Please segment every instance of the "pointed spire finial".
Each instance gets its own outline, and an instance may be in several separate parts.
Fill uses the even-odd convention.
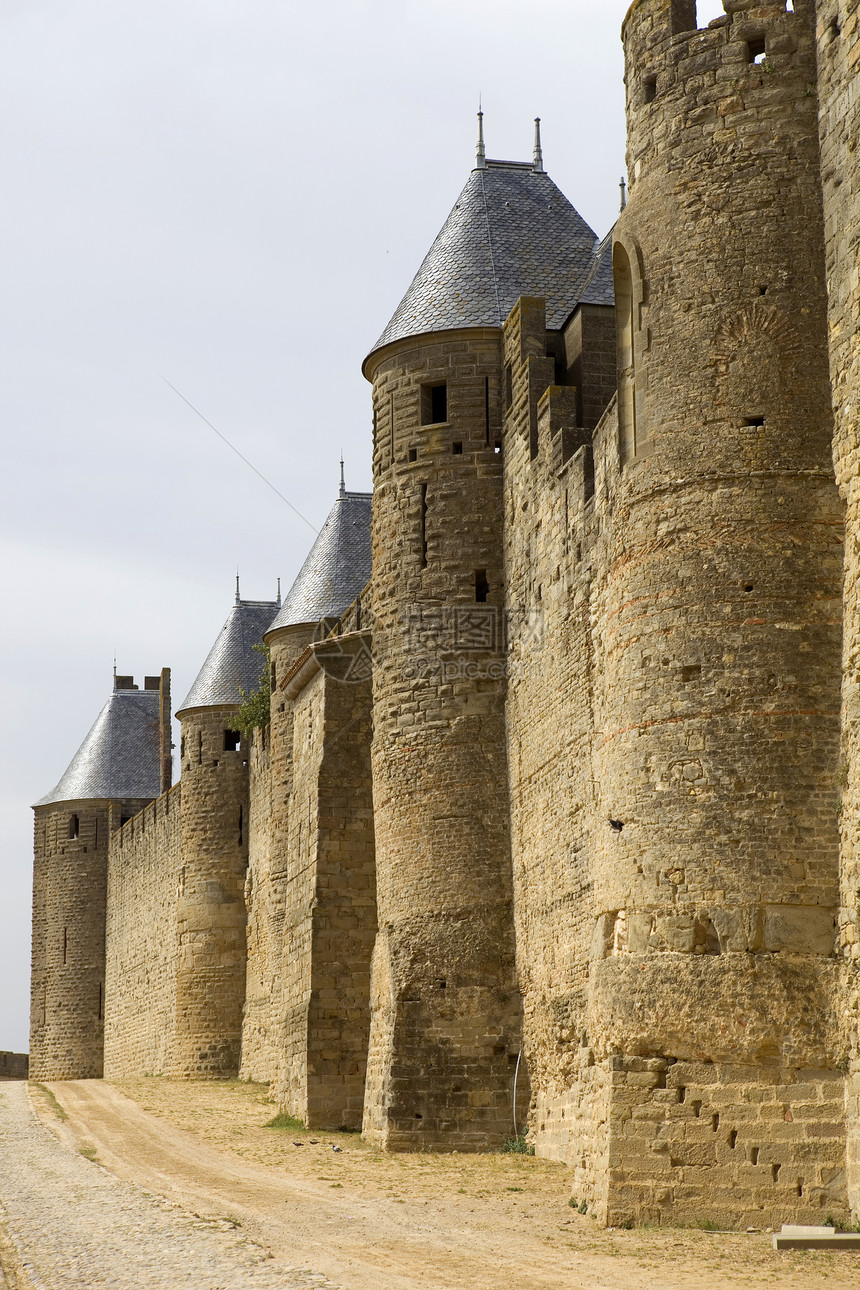
[[[540,131],[540,117],[534,118],[535,132],[533,162],[533,167],[536,172],[544,172],[542,153]]]
[[[483,115],[480,96],[479,97],[479,107],[477,115],[478,119],[478,136],[476,154],[476,168],[486,168],[486,158],[483,131]]]
[[[113,689],[116,690],[117,671],[116,650],[115,648],[114,652],[113,667]]]
[[[237,567],[236,582],[235,603],[237,606],[240,602],[240,577],[238,568]]]
[[[341,455],[340,464],[340,478],[339,497],[343,498],[345,494],[344,461]]]
[[[277,579],[277,586],[276,601],[279,606],[281,602],[281,580],[279,576]]]
[[[627,200],[627,185],[625,177],[622,176],[619,187],[620,187],[620,209],[622,212],[626,208]]]

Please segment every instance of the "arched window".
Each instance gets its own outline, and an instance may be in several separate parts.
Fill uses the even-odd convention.
[[[636,418],[633,273],[628,253],[619,242],[613,246],[613,266],[616,321],[619,437],[619,452],[622,465],[634,456],[636,451]]]

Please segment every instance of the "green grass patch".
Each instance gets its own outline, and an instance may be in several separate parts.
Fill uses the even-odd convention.
[[[534,1146],[528,1143],[524,1135],[519,1137],[507,1139],[503,1144],[501,1149],[502,1153],[509,1154],[516,1154],[534,1156],[535,1152]]]
[[[46,1099],[55,1115],[62,1121],[66,1121],[68,1118],[67,1114],[56,1098],[52,1091],[43,1084],[39,1083],[33,1083],[33,1087],[41,1093]]]
[[[279,1130],[300,1131],[304,1131],[306,1127],[303,1121],[284,1112],[278,1112],[274,1117],[263,1125],[263,1127]]]

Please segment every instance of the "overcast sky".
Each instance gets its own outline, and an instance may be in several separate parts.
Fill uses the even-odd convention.
[[[359,365],[388,320],[470,174],[481,92],[489,157],[530,160],[534,117],[541,115],[545,168],[601,237],[615,220],[624,155],[621,25],[627,0],[327,0],[326,5],[268,0],[0,0],[0,264],[0,419],[4,448],[0,501],[4,609],[2,640],[2,835],[5,839],[0,917],[0,1049],[27,1050],[32,803],[56,783],[108,696],[115,650],[119,671],[140,677],[172,666],[175,707],[182,700],[230,608],[237,565],[245,598],[273,598],[278,575],[286,591],[315,535],[167,386],[170,381],[318,528],[335,498],[341,450],[349,489],[370,489],[370,392]],[[719,0],[703,0],[700,23],[722,11]]]

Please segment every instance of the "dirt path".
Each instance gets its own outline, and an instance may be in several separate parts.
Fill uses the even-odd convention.
[[[516,1156],[381,1156],[350,1135],[315,1134],[290,1128],[286,1134],[264,1127],[273,1112],[260,1086],[180,1083],[153,1078],[124,1085],[133,1098],[101,1080],[54,1083],[49,1087],[69,1118],[57,1122],[45,1100],[40,1114],[80,1149],[96,1152],[99,1162],[116,1174],[198,1213],[236,1218],[250,1237],[291,1265],[308,1264],[346,1290],[497,1290],[507,1286],[537,1290],[723,1290],[772,1284],[782,1290],[812,1290],[860,1286],[860,1256],[818,1253],[775,1254],[766,1234],[721,1234],[680,1229],[605,1231],[570,1208],[567,1170],[547,1162]]]

